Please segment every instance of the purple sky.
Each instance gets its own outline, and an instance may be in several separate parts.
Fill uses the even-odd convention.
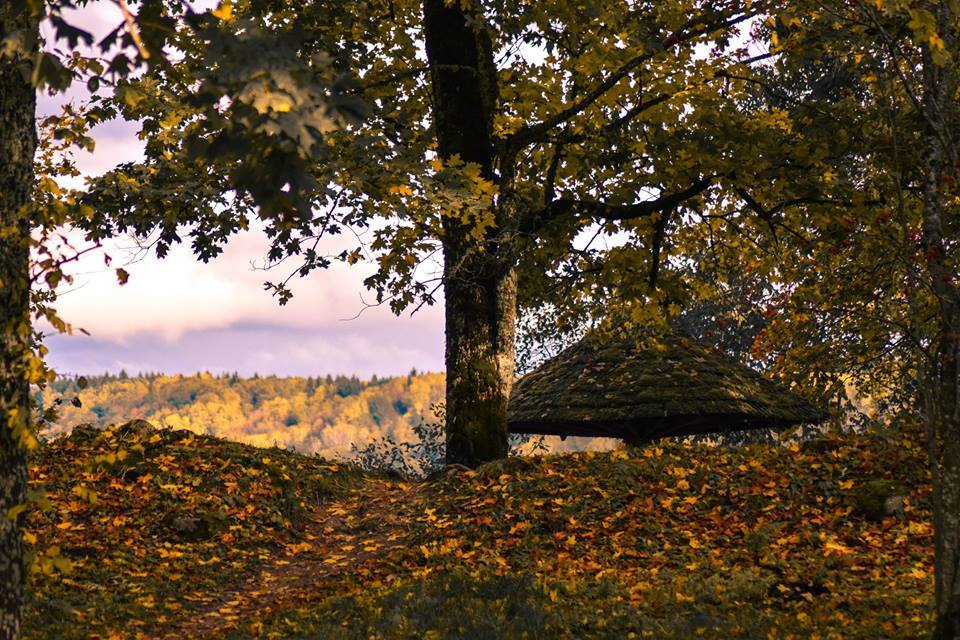
[[[395,317],[384,307],[364,309],[362,298],[373,299],[361,284],[371,265],[339,266],[294,283],[295,298],[282,309],[263,289],[263,281],[280,279],[284,274],[253,270],[250,262],[263,263],[267,242],[261,232],[253,231],[235,237],[223,255],[205,266],[194,259],[187,247],[176,247],[164,261],[151,255],[125,266],[132,276],[125,287],[118,286],[112,271],[105,270],[102,254],[93,254],[70,270],[77,277],[71,289],[63,294],[58,307],[64,319],[92,335],[54,336],[48,340],[50,362],[59,372],[80,373],[155,371],[174,373],[237,371],[243,374],[313,375],[331,373],[357,374],[364,377],[407,373],[411,369],[437,371],[443,368],[443,307],[423,308],[414,316]],[[93,130],[98,146],[93,154],[78,154],[79,167],[89,175],[99,174],[122,162],[140,159],[142,146],[136,137],[137,125],[128,123],[108,123]],[[120,15],[113,2],[93,2],[75,15],[76,22],[99,34],[115,25]],[[54,112],[63,101],[84,99],[82,88],[57,97],[40,96],[40,113]],[[132,241],[123,237],[104,249],[114,258],[114,267],[130,261]]]

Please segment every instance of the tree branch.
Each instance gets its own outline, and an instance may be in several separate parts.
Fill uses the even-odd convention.
[[[668,101],[673,98],[676,94],[662,94],[645,102],[640,102],[629,109],[618,118],[604,125],[599,131],[600,135],[610,135],[616,133],[645,111],[653,107]],[[581,134],[578,135],[568,134],[557,137],[565,143],[577,143],[587,141],[587,135]]]
[[[660,267],[660,256],[668,222],[671,211],[668,210],[663,212],[656,221],[652,239],[651,264],[648,279],[648,284],[651,292],[655,290],[657,286]]]
[[[568,215],[588,216],[610,221],[637,219],[671,211],[685,201],[707,190],[712,184],[716,176],[707,176],[697,180],[689,187],[679,192],[663,195],[651,200],[629,205],[610,204],[594,201],[587,201],[562,198],[554,200],[543,209],[521,222],[520,231],[524,233],[534,233],[550,222]]]
[[[774,220],[774,216],[790,207],[807,204],[819,204],[850,208],[860,205],[877,206],[884,204],[884,200],[870,200],[859,203],[852,201],[814,196],[798,197],[780,203],[770,208],[766,208],[755,199],[745,189],[737,188],[736,192],[741,198],[749,209],[755,213],[770,226],[771,231],[776,239],[775,225],[783,228],[804,242],[808,241],[803,235],[783,223]]]
[[[809,196],[799,197],[784,201],[770,208],[765,208],[759,203],[744,189],[739,188],[735,191],[744,201],[747,206],[764,220],[768,220],[777,214],[791,207],[806,204],[813,204],[830,205],[839,207],[850,208],[863,205],[870,206],[877,206],[885,204],[884,199],[867,200],[860,202],[844,199],[827,198],[813,195]]]
[[[555,191],[556,175],[563,152],[564,144],[557,144],[546,174],[545,193],[545,206],[549,206],[554,199]]]
[[[531,143],[542,141],[550,130],[576,116],[593,104],[637,68],[668,49],[690,41],[713,31],[729,28],[752,18],[754,12],[741,14],[683,33],[683,29],[674,34],[662,46],[634,57],[580,98],[562,110],[540,122],[523,127],[506,138],[506,145],[515,149],[523,147]],[[687,25],[694,24],[696,19],[692,19]]]

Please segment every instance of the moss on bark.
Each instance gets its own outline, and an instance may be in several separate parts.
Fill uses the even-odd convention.
[[[26,501],[26,456],[19,439],[28,425],[30,406],[26,364],[30,343],[29,306],[29,239],[30,225],[23,208],[29,201],[33,184],[33,164],[36,145],[35,118],[35,90],[23,75],[24,58],[0,56],[0,640],[14,640],[20,636],[24,577],[22,538],[17,517],[11,519],[8,514]],[[19,31],[27,41],[38,31],[37,19],[17,3],[0,3],[0,36]]]
[[[510,403],[509,416],[511,430],[515,432],[617,437],[638,442],[660,437],[742,429],[779,427],[806,422],[818,422],[825,417],[824,412],[797,395],[732,359],[706,349],[690,339],[676,335],[607,336],[591,334],[516,383]]]
[[[446,312],[447,428],[447,462],[475,466],[507,455],[507,403],[513,378],[516,284],[509,238],[514,219],[503,192],[498,201],[490,203],[496,224],[483,238],[477,238],[473,227],[453,214],[444,218],[444,277]],[[444,160],[456,156],[466,163],[475,163],[486,180],[503,183],[494,172],[493,116],[497,99],[497,83],[492,44],[483,23],[483,16],[472,3],[451,3],[440,0],[424,0],[425,49],[431,73],[432,113],[440,155]]]

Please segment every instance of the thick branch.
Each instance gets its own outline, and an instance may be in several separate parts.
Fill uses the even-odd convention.
[[[521,223],[521,232],[532,234],[551,221],[570,215],[587,216],[608,221],[636,219],[671,212],[685,201],[706,191],[712,185],[715,175],[698,179],[689,187],[679,192],[663,195],[652,200],[629,205],[620,205],[591,201],[576,200],[567,198],[561,198],[553,201],[545,208]]]
[[[660,259],[663,242],[667,226],[669,219],[670,211],[664,211],[657,220],[654,230],[652,240],[651,264],[649,273],[648,282],[651,291],[655,290],[657,286],[661,259]]]
[[[615,134],[627,125],[637,117],[649,109],[672,99],[677,94],[663,94],[644,102],[637,103],[618,118],[604,125],[599,131],[600,135],[608,135]],[[578,143],[587,140],[588,136],[583,134],[563,134],[557,138],[565,143]]]
[[[791,207],[806,204],[814,204],[829,205],[846,208],[850,208],[858,206],[877,206],[882,205],[886,202],[881,199],[867,200],[859,202],[853,200],[829,198],[814,196],[797,197],[780,203],[770,208],[765,208],[758,202],[744,189],[736,189],[737,194],[743,199],[745,204],[761,218],[768,221],[775,215]]]

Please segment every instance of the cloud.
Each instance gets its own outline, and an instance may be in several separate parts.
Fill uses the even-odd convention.
[[[167,342],[150,333],[139,334],[121,343],[84,336],[54,336],[48,340],[51,347],[50,363],[61,373],[94,374],[107,371],[116,373],[122,369],[130,373],[156,371],[190,374],[199,371],[219,373],[236,371],[245,376],[261,374],[312,376],[330,374],[355,374],[368,379],[372,375],[404,375],[413,367],[423,371],[443,370],[442,352],[437,348],[443,339],[442,331],[410,330],[401,319],[388,327],[380,326],[375,330],[346,323],[339,327],[319,329],[293,329],[287,326],[241,324],[223,328],[191,331],[183,334],[175,341]]]
[[[350,326],[373,331],[398,323],[410,330],[436,331],[442,327],[442,305],[422,308],[416,315],[396,318],[386,306],[366,307],[364,300],[374,296],[365,290],[363,280],[374,267],[368,264],[349,266],[336,262],[330,269],[317,271],[306,278],[292,280],[294,298],[283,308],[264,288],[264,281],[281,279],[294,268],[293,264],[281,266],[269,271],[255,269],[252,263],[261,263],[270,243],[261,231],[249,231],[236,235],[221,255],[206,265],[196,260],[188,246],[178,244],[163,261],[151,253],[138,261],[130,262],[133,240],[116,240],[105,250],[114,260],[114,265],[126,263],[131,277],[125,286],[118,286],[113,270],[104,267],[102,254],[90,254],[74,268],[75,280],[69,291],[61,295],[58,307],[64,319],[103,340],[122,342],[142,334],[153,334],[169,342],[188,332],[244,324],[257,324],[298,329],[337,329],[349,320]]]

